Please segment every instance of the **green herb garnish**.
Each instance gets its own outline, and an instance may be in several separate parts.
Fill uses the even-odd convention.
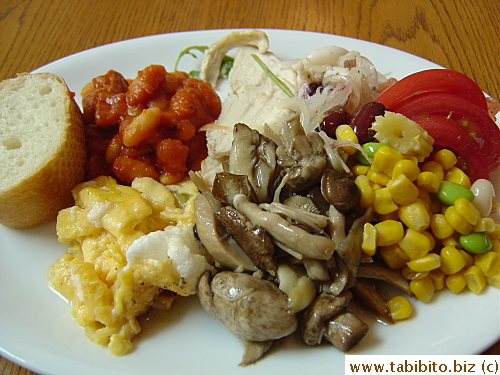
[[[198,58],[197,54],[191,51],[198,51],[204,54],[209,47],[207,46],[190,46],[181,51],[175,62],[174,67],[174,71],[178,70],[179,63],[181,59],[184,55],[190,55],[194,58]],[[227,78],[229,73],[233,66],[234,62],[234,58],[228,55],[224,55],[223,59],[221,64],[219,78]],[[200,70],[192,70],[188,73],[190,77],[200,79],[201,74]]]
[[[287,87],[285,83],[278,78],[265,64],[256,54],[251,55],[258,64],[263,70],[270,79],[285,93],[288,97],[293,98],[294,96],[293,92]]]
[[[181,59],[184,55],[190,55],[195,58],[199,58],[198,57],[195,53],[191,52],[192,50],[196,50],[203,53],[208,49],[208,46],[190,46],[181,51],[178,56],[175,62],[174,67],[174,71],[178,71],[178,65]]]

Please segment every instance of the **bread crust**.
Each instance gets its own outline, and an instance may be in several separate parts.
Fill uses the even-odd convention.
[[[55,84],[63,84],[65,91],[65,97],[60,99],[65,101],[65,109],[63,126],[65,127],[62,139],[54,139],[55,148],[52,155],[48,155],[49,160],[36,171],[29,175],[19,179],[14,186],[3,187],[0,180],[0,223],[6,226],[14,228],[26,228],[38,226],[55,220],[59,211],[74,204],[74,200],[71,191],[76,184],[83,181],[86,158],[86,153],[83,116],[65,82],[61,77],[48,73],[36,73]],[[27,72],[14,79],[20,79]]]

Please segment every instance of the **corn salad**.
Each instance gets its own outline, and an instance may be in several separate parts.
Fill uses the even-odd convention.
[[[389,268],[401,271],[402,275],[410,281],[410,290],[421,302],[431,301],[436,291],[446,288],[457,294],[465,290],[478,294],[488,285],[499,288],[500,260],[500,226],[490,216],[496,209],[493,193],[489,196],[475,196],[470,179],[457,165],[457,156],[448,149],[434,150],[425,158],[417,158],[414,151],[412,155],[407,155],[388,145],[384,145],[377,150],[369,163],[357,163],[351,169],[355,177],[355,182],[361,193],[360,205],[365,208],[371,206],[376,214],[376,220],[364,226],[362,250],[368,256],[379,255]],[[399,297],[388,302],[388,306],[395,319],[405,319],[411,315],[411,306]],[[491,183],[483,179],[477,183]]]

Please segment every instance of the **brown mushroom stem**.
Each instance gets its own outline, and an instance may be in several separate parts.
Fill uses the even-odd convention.
[[[355,298],[373,312],[377,317],[385,322],[390,324],[394,324],[394,321],[387,305],[384,299],[377,289],[374,281],[370,279],[358,278],[356,281],[356,285],[351,289]]]
[[[325,322],[330,319],[344,309],[347,305],[352,297],[352,295],[349,291],[345,291],[336,297],[328,293],[322,293],[316,297],[307,309],[304,315],[302,325],[302,338],[307,345],[317,345],[321,343],[325,329]]]
[[[255,204],[251,202],[242,194],[239,194],[234,197],[233,206],[255,224],[260,226],[268,233],[278,241],[282,243],[286,246],[309,258],[322,259],[329,259],[332,255],[336,247],[334,242],[325,236],[313,235],[290,223],[280,215],[262,210]]]
[[[274,246],[271,239],[264,229],[248,220],[244,215],[231,206],[226,206],[218,210],[216,214],[217,219],[221,222],[228,232],[259,269],[267,271],[274,275],[276,267],[273,257],[274,251]]]
[[[323,337],[334,345],[338,349],[344,352],[346,352],[359,342],[367,333],[370,327],[364,322],[351,313],[346,311],[343,311],[327,322],[325,331]]]
[[[241,361],[239,365],[243,367],[248,365],[253,364],[259,360],[271,347],[274,341],[275,340],[260,341],[258,342],[245,340],[244,345],[244,353]]]
[[[204,194],[201,194],[195,198],[194,204],[195,206],[194,210],[196,221],[198,235],[203,244],[213,259],[224,266],[234,270],[241,270],[257,271],[258,269],[237,243],[226,233],[224,228],[217,220],[210,204]]]
[[[399,272],[395,270],[390,269],[386,266],[384,266],[374,263],[367,264],[359,264],[357,276],[364,278],[377,279],[383,281],[393,286],[406,293],[410,296],[414,296],[409,287],[409,281]]]

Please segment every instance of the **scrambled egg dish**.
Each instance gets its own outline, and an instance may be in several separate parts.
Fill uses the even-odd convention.
[[[207,260],[205,251],[194,236],[194,199],[199,192],[190,180],[167,187],[150,178],[136,178],[130,187],[119,185],[112,177],[102,176],[74,187],[75,206],[60,211],[57,221],[57,232],[60,242],[69,243],[68,251],[49,268],[49,280],[52,287],[71,303],[73,317],[85,330],[88,337],[96,343],[109,346],[111,353],[122,356],[133,349],[132,339],[141,329],[136,317],[143,313],[156,301],[161,300],[165,292],[173,297],[195,294],[196,284],[201,274],[212,267]]]

